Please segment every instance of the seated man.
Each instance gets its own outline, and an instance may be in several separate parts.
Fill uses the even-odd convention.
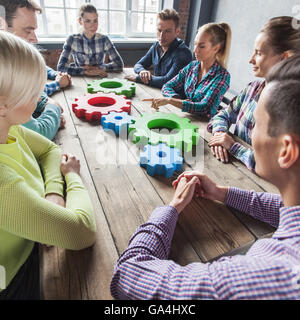
[[[31,0],[17,0],[13,1],[7,0],[0,0],[0,4],[5,10],[5,20],[3,24],[6,30],[18,36],[31,43],[37,43],[37,38],[35,32],[37,28],[37,23],[36,12],[41,12],[41,8]],[[56,134],[58,129],[64,127],[65,123],[65,119],[61,114],[63,111],[61,107],[58,103],[51,99],[50,100],[46,94],[43,94],[39,102],[35,111],[35,114],[29,122],[25,126],[35,131],[52,140]],[[69,76],[63,75],[59,75],[59,81],[71,83]],[[52,94],[54,90],[45,86],[45,91]],[[56,90],[59,86],[54,83]],[[40,115],[39,117],[35,118],[36,115]]]
[[[205,175],[195,172],[185,172],[172,184],[176,190],[175,195],[169,206],[160,207],[155,210],[147,223],[139,227],[130,241],[129,246],[119,259],[117,263],[111,285],[111,294],[118,299],[300,299],[300,196],[299,192],[300,178],[300,54],[278,64],[267,78],[267,85],[261,95],[254,113],[256,124],[253,131],[253,144],[257,173],[280,190],[281,195],[262,193],[218,186]],[[183,267],[168,259],[172,240],[178,216],[194,196],[211,200],[218,200],[255,218],[260,219],[278,228],[271,238],[258,240],[250,249],[247,254],[230,257],[224,257],[212,263],[194,263]]]
[[[178,13],[172,9],[165,9],[157,15],[157,36],[158,40],[149,50],[145,56],[138,61],[134,67],[134,70],[137,75],[131,75],[124,77],[128,80],[146,84],[158,88],[162,88],[163,85],[177,75],[179,71],[192,61],[192,54],[189,48],[185,44],[183,40],[177,38],[180,32],[179,19]],[[153,67],[154,75],[152,75],[148,68]]]

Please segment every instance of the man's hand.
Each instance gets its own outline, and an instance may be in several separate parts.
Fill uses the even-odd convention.
[[[66,73],[59,72],[57,76],[56,77],[56,81],[58,81],[61,88],[64,88],[70,86],[72,84],[71,79],[71,77]]]
[[[196,188],[195,194],[199,197],[210,200],[216,200],[225,203],[226,201],[228,191],[228,187],[225,187],[219,186],[210,179],[205,175],[199,172],[193,171],[189,171],[181,174],[173,183],[174,190],[175,189],[177,189],[182,178],[186,179],[186,181],[190,181],[194,178],[197,178],[199,182]]]
[[[142,71],[141,71],[139,75],[141,79],[141,81],[145,84],[149,84],[150,80],[151,82],[152,76],[152,75],[150,71],[144,70]]]
[[[193,177],[193,178],[189,180],[183,176],[178,182],[177,186],[176,184],[176,189],[175,194],[171,202],[170,201],[170,206],[172,206],[176,209],[178,213],[181,213],[189,203],[190,203],[194,196],[196,188],[196,186],[200,183],[198,178],[197,177]]]
[[[124,77],[126,78],[124,79],[130,80],[128,81],[136,82],[136,80],[137,76],[135,75],[128,75]]]

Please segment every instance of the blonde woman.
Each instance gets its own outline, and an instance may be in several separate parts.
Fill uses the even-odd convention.
[[[85,4],[80,7],[79,14],[79,23],[83,29],[82,33],[70,35],[66,41],[56,69],[61,72],[66,72],[72,75],[82,75],[106,77],[108,71],[122,71],[124,64],[122,59],[111,40],[107,36],[97,33],[98,27],[98,16],[97,9],[92,4]],[[70,64],[70,59],[72,55],[74,63]],[[106,56],[108,56],[109,63],[106,62]]]
[[[69,154],[61,155],[60,149],[54,143],[33,131],[19,125],[29,121],[46,83],[46,67],[43,59],[39,53],[32,45],[8,32],[0,31],[0,204],[0,265],[5,268],[6,288],[0,291],[0,299],[39,299],[38,259],[37,242],[73,250],[79,250],[90,246],[94,243],[96,227],[91,202],[87,191],[83,185],[79,175],[80,169],[79,161],[73,156]],[[66,201],[64,197],[64,183],[66,183]]]
[[[164,85],[162,89],[162,93],[166,98],[152,100],[152,106],[156,109],[163,105],[170,104],[181,109],[184,112],[194,113],[209,118],[209,119],[217,113],[219,105],[230,84],[230,75],[226,69],[227,60],[229,55],[231,40],[231,30],[229,25],[225,23],[218,24],[216,23],[210,23],[203,26],[199,29],[195,39],[195,47],[194,51],[196,59],[180,71],[178,75]]]

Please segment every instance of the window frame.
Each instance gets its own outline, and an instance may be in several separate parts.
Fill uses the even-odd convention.
[[[115,37],[120,39],[129,38],[156,38],[156,30],[153,31],[153,33],[137,32],[132,32],[131,18],[133,13],[143,13],[143,30],[145,26],[145,16],[147,13],[156,14],[163,9],[163,0],[159,0],[158,8],[158,12],[154,12],[146,11],[146,0],[144,0],[144,10],[132,10],[132,0],[126,0],[126,10],[109,9],[109,5],[106,9],[97,9],[98,12],[106,12],[107,18],[107,35],[111,37]],[[60,0],[64,2],[63,3],[62,7],[52,6],[45,6],[44,0],[40,0],[40,5],[42,9],[42,15],[43,33],[38,34],[38,36],[41,40],[47,38],[51,39],[52,38],[65,38],[68,36],[68,19],[67,10],[72,9],[78,10],[80,8],[68,7],[66,5],[66,0]],[[46,14],[46,10],[44,10],[49,8],[52,9],[58,9],[63,10],[64,14],[65,29],[67,34],[49,34],[48,30],[48,26]],[[110,25],[109,21],[110,11],[117,12],[125,12],[125,23],[126,27],[125,34],[121,34],[111,33],[109,29]],[[92,3],[92,0],[85,0],[84,3]]]

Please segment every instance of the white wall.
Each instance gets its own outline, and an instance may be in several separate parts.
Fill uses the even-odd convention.
[[[300,0],[215,0],[215,5],[213,11],[212,20],[218,22],[226,22],[230,24],[233,33],[232,40],[231,54],[228,69],[232,76],[231,87],[234,91],[239,91],[243,89],[247,83],[255,79],[252,73],[252,69],[249,63],[250,58],[253,52],[254,41],[261,27],[272,17],[286,15],[296,17],[299,19],[300,5]]]

